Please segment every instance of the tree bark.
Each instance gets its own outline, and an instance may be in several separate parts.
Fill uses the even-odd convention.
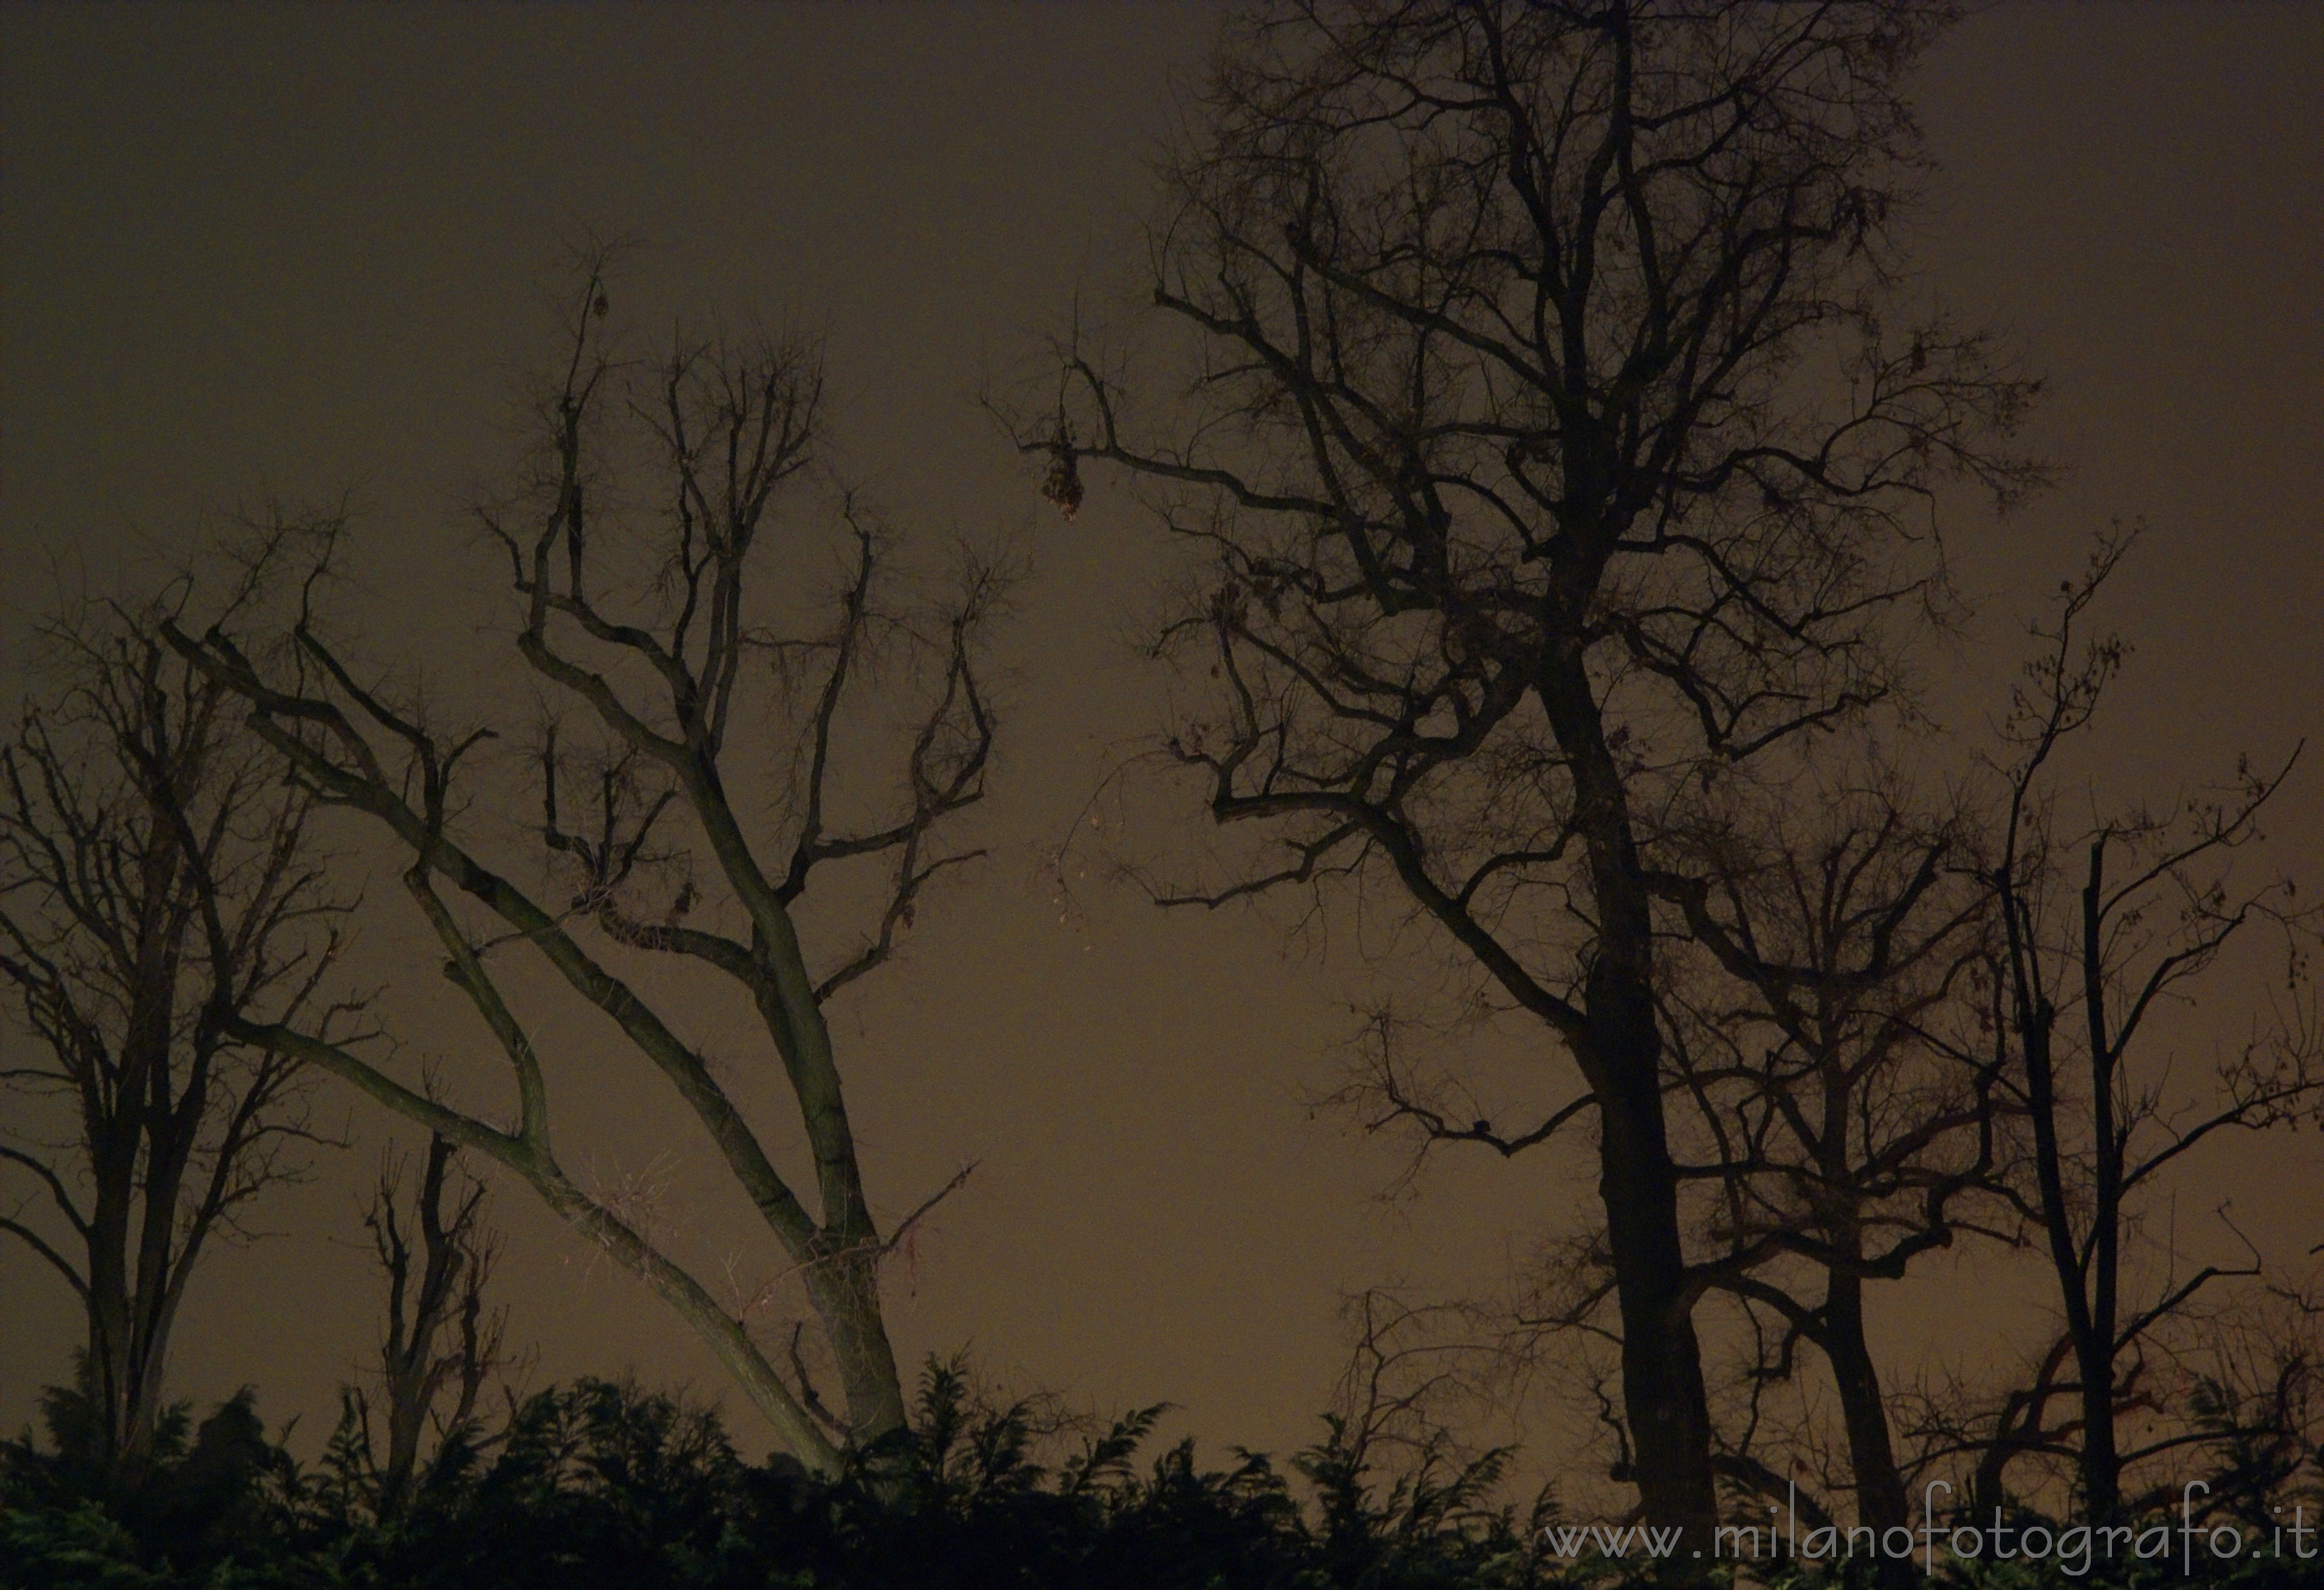
[[[1646,1524],[1656,1528],[1683,1527],[1688,1549],[1704,1547],[1716,1522],[1716,1494],[1711,1461],[1711,1432],[1699,1344],[1692,1315],[1692,1292],[1679,1240],[1675,1179],[1665,1142],[1658,1085],[1640,1086],[1625,1075],[1600,1100],[1600,1195],[1606,1209],[1621,1326],[1624,1408],[1636,1455],[1635,1474]],[[1651,1050],[1651,1027],[1608,1035]]]
[[[1652,909],[1618,769],[1605,742],[1601,712],[1577,646],[1546,670],[1538,693],[1574,779],[1575,825],[1583,837],[1600,934],[1585,979],[1588,1050],[1578,1058],[1600,1103],[1600,1194],[1606,1214],[1621,1324],[1624,1406],[1637,1457],[1635,1476],[1648,1526],[1685,1530],[1684,1549],[1706,1548],[1717,1519],[1711,1425],[1692,1308],[1695,1297],[1681,1236],[1676,1174],[1666,1135],[1661,1075],[1661,1037],[1652,986]]]
[[[1906,1524],[1909,1512],[1904,1481],[1895,1457],[1891,1432],[1877,1371],[1865,1336],[1862,1304],[1862,1278],[1836,1267],[1830,1271],[1820,1344],[1834,1377],[1847,1435],[1859,1522],[1882,1530]]]

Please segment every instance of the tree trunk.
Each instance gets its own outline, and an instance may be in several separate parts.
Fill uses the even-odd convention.
[[[155,1284],[150,1262],[133,1265],[133,1227],[150,1223],[150,1211],[156,1206],[173,1216],[177,1204],[177,1179],[167,1165],[153,1167],[140,1110],[124,1106],[89,1125],[95,1198],[88,1234],[88,1391],[91,1400],[97,1461],[109,1472],[118,1465],[141,1463],[151,1452],[162,1395],[163,1370],[172,1311],[165,1296],[149,1296]],[[134,1203],[142,1192],[146,1200],[149,1221],[141,1224]]]
[[[1683,1526],[1686,1549],[1706,1548],[1717,1517],[1707,1397],[1678,1229],[1676,1184],[1665,1135],[1659,1091],[1649,1072],[1642,1086],[1632,1077],[1614,1095],[1600,1095],[1600,1193],[1605,1206],[1623,1337],[1623,1400],[1635,1454],[1635,1475],[1646,1524],[1660,1528]]]
[[[1554,733],[1572,770],[1576,825],[1587,846],[1598,938],[1584,982],[1589,1040],[1579,1059],[1599,1101],[1600,1180],[1623,1334],[1623,1395],[1645,1520],[1653,1528],[1683,1527],[1683,1550],[1707,1549],[1717,1516],[1711,1421],[1679,1223],[1676,1172],[1669,1153],[1661,1086],[1661,1041],[1653,994],[1651,909],[1618,766],[1605,743],[1600,710],[1578,646],[1549,671],[1539,692]]]
[[[2083,1381],[2082,1403],[2083,1428],[2080,1465],[2086,1519],[2096,1523],[2112,1520],[2120,1507],[2120,1465],[2115,1425],[2113,1355],[2092,1332],[2077,1332],[2076,1349],[2078,1366]]]
[[[907,1412],[898,1369],[878,1300],[878,1262],[867,1253],[835,1260],[810,1273],[809,1290],[835,1359],[846,1407],[846,1420],[852,1443],[863,1446],[907,1427]]]
[[[2088,1520],[2110,1519],[2119,1504],[2119,1462],[2114,1428],[2114,1365],[2112,1308],[2104,1308],[2103,1324],[2094,1314],[2063,1178],[2052,1042],[2056,1012],[2046,997],[2021,992],[2021,1029],[2044,1228],[2052,1265],[2059,1283],[2080,1380],[2083,1424],[2078,1462]],[[2109,1208],[2102,1189],[2089,1217],[2099,1227],[2118,1217],[2118,1203]]]
[[[1847,1435],[1859,1522],[1883,1530],[1908,1523],[1909,1508],[1903,1478],[1896,1465],[1877,1367],[1865,1339],[1862,1308],[1862,1278],[1837,1269],[1830,1271],[1823,1316],[1821,1346],[1835,1380]]]
[[[2113,1057],[2108,1028],[2103,891],[2106,838],[2102,833],[2089,846],[2086,883],[2081,895],[2084,1013],[2089,1031],[2092,1134],[2095,1154],[2091,1241],[2092,1278],[2088,1315],[2078,1326],[2076,1345],[2082,1377],[2085,1425],[2081,1464],[2086,1516],[2092,1522],[2112,1521],[2120,1506],[2121,1465],[2115,1424],[2118,1259],[2123,1203],[2124,1142],[2116,1128]]]

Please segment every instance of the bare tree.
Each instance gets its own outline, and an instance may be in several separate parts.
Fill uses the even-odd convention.
[[[1847,1474],[1860,1521],[1884,1529],[1906,1522],[1905,1480],[1864,1316],[1867,1283],[1903,1279],[1915,1260],[1969,1234],[2015,1243],[2023,1212],[2004,1052],[1980,1046],[1979,1024],[1989,1035],[1991,912],[1958,818],[1919,813],[1893,779],[1803,781],[1704,825],[1690,874],[1659,874],[1653,883],[1683,915],[1698,965],[1672,955],[1664,1009],[1674,1085],[1695,1107],[1681,1126],[1681,1178],[1699,1189],[1695,1225],[1706,1254],[1692,1267],[1702,1281],[1773,1312],[1782,1331],[1748,1372],[1760,1381],[1791,1377],[1800,1340],[1812,1344],[1828,1364],[1840,1410]]]
[[[344,911],[306,843],[309,799],[273,780],[228,690],[168,652],[148,617],[105,608],[49,631],[50,690],[23,711],[13,743],[0,748],[0,968],[32,1052],[0,1070],[0,1082],[24,1107],[0,1151],[0,1169],[28,1189],[0,1207],[0,1229],[64,1279],[87,1314],[85,1383],[101,1462],[137,1464],[150,1454],[173,1330],[198,1262],[212,1240],[245,1234],[242,1220],[267,1187],[295,1176],[294,1144],[314,1140],[299,1092],[297,1058],[248,1040],[250,1025],[299,1019],[326,1035],[342,1030],[352,1005],[322,1003]]]
[[[1895,695],[1896,632],[1943,590],[1927,511],[1938,483],[1964,476],[2013,499],[2039,472],[1999,451],[2034,389],[1997,366],[1986,339],[1904,304],[1894,222],[1922,159],[1899,82],[1952,14],[1946,5],[1358,1],[1272,6],[1232,32],[1168,172],[1171,207],[1154,230],[1152,304],[1188,367],[1161,415],[1137,363],[1080,334],[1064,352],[1056,413],[1016,416],[1019,444],[1050,459],[1047,495],[1077,505],[1089,460],[1125,469],[1209,565],[1156,646],[1184,663],[1195,697],[1166,750],[1206,785],[1213,817],[1270,834],[1228,878],[1180,894],[1207,903],[1339,879],[1379,879],[1572,1063],[1582,1087],[1572,1118],[1594,1123],[1619,1320],[1624,1414],[1646,1519],[1702,1531],[1715,1518],[1711,1435],[1665,1110],[1655,941],[1670,915],[1652,880],[1680,864],[1662,836],[1717,769],[1758,761]],[[1531,1128],[1464,1136],[1496,1149],[1546,1140]]]
[[[447,957],[447,969],[505,1057],[516,1109],[506,1123],[448,1105],[358,1053],[285,1022],[240,1026],[238,1035],[346,1077],[392,1110],[515,1171],[556,1212],[658,1291],[699,1334],[803,1463],[830,1473],[848,1443],[867,1444],[902,1427],[906,1409],[878,1297],[881,1256],[918,1213],[883,1233],[865,1190],[825,1003],[892,957],[929,883],[982,853],[943,846],[945,823],[981,800],[995,724],[974,666],[980,633],[1002,586],[995,569],[972,563],[949,602],[899,606],[886,599],[890,541],[851,508],[844,589],[813,630],[786,635],[816,568],[797,550],[772,574],[778,501],[812,456],[822,379],[811,350],[774,342],[680,343],[632,371],[611,356],[603,274],[593,270],[573,306],[569,346],[541,406],[534,475],[481,520],[506,562],[518,603],[517,661],[586,730],[545,733],[530,762],[540,819],[497,865],[485,860],[490,827],[456,791],[457,775],[491,730],[445,735],[367,684],[302,613],[272,669],[226,624],[171,641],[250,706],[253,725],[302,786],[366,818],[410,855],[405,887]],[[527,961],[543,968],[664,1079],[697,1121],[779,1247],[774,1278],[722,1297],[637,1212],[578,1183],[551,1150],[549,1081],[506,982]],[[652,960],[746,994],[785,1078],[813,1159],[815,1209],[779,1171],[673,1003],[659,1009],[628,972]],[[828,1410],[795,1350],[786,1372],[753,1334],[753,1318],[785,1282],[803,1290],[835,1368],[844,1408]],[[870,929],[817,955],[804,942],[796,914],[812,881],[835,869],[878,894]],[[880,772],[868,744],[900,702],[917,717]],[[796,732],[794,762],[761,755],[747,735],[766,722]],[[520,879],[524,867],[545,871],[552,894],[536,895]]]
[[[383,1515],[403,1506],[418,1472],[422,1444],[432,1426],[439,1443],[470,1425],[487,1379],[507,1364],[502,1351],[507,1319],[505,1308],[487,1311],[484,1295],[497,1257],[498,1243],[481,1219],[486,1189],[480,1182],[451,1180],[456,1147],[440,1134],[433,1136],[410,1210],[401,1214],[401,1164],[392,1160],[379,1179],[364,1218],[388,1290],[377,1377],[386,1413],[387,1456],[374,1476],[375,1504]],[[370,1449],[370,1400],[359,1387],[351,1393],[350,1415]],[[448,1412],[438,1407],[447,1390],[454,1394]]]
[[[2200,1353],[2182,1357],[2176,1377],[2188,1385],[2181,1417],[2202,1440],[2205,1515],[2225,1514],[2263,1532],[2282,1523],[2284,1505],[2324,1511],[2324,1306],[2310,1287],[2270,1285],[2264,1294],[2203,1321]]]
[[[2006,733],[2020,754],[2008,768],[1989,878],[2005,933],[1996,972],[2032,1132],[2041,1225],[2065,1325],[2037,1385],[2012,1399],[2017,1413],[1987,1460],[1987,1485],[1996,1490],[2009,1462],[2032,1453],[2071,1457],[2087,1514],[2105,1519],[2144,1499],[2126,1494],[2124,1475],[2143,1459],[2216,1437],[2197,1428],[2127,1438],[2120,1416],[2154,1399],[2141,1383],[2162,1334],[2218,1283],[2260,1274],[2259,1256],[2179,1273],[2172,1253],[2160,1277],[2135,1261],[2140,1211],[2190,1152],[2221,1132],[2261,1131],[2316,1112],[2324,1096],[2324,1034],[2303,984],[2305,956],[2324,917],[2298,908],[2288,879],[2251,887],[2232,876],[2236,854],[2262,838],[2258,819],[2292,776],[2298,748],[2272,773],[2240,765],[2231,787],[2189,792],[2168,812],[2135,811],[2070,827],[2046,782],[2049,763],[2090,720],[2126,651],[2116,638],[2080,638],[2089,606],[2135,538],[2119,532],[2102,540],[2084,577],[2063,587],[2053,620],[2034,632],[2043,645],[2016,692]],[[2279,998],[2242,1040],[2226,1040],[2192,1086],[2172,1080],[2170,1057],[2149,1027],[2255,929],[2279,931],[2287,959]],[[2055,1401],[2073,1411],[2053,1425],[2042,1415]]]
[[[1857,1521],[1883,1530],[1905,1522],[1912,1454],[1898,1445],[1884,1373],[1866,1325],[1867,1288],[1904,1277],[1921,1258],[1969,1235],[2017,1243],[2027,1211],[2020,1112],[2004,1086],[2007,1049],[1995,1041],[1987,964],[1995,923],[1961,813],[1923,806],[1869,746],[1861,756],[1831,755],[1846,772],[1812,771],[1767,789],[1731,778],[1698,810],[1692,837],[1665,836],[1689,868],[1651,879],[1687,930],[1665,943],[1658,971],[1673,1142],[1694,1285],[1739,1303],[1741,1328],[1726,1333],[1728,1395],[1714,1374],[1714,1470],[1737,1491],[1829,1519],[1832,1493],[1853,1492]],[[1554,1248],[1519,1289],[1515,1339],[1527,1361],[1569,1347],[1576,1332],[1599,1335],[1614,1285],[1603,1227]],[[1437,1140],[1471,1137],[1489,1122],[1462,1129],[1391,1068],[1372,1087]],[[1812,1374],[1803,1345],[1821,1359],[1840,1414],[1835,1433],[1803,1393],[1789,1413],[1774,1393]]]
[[[1801,1338],[1823,1354],[1839,1400],[1857,1517],[1879,1528],[1905,1523],[1904,1477],[1864,1320],[1864,1285],[1903,1278],[1915,1259],[1971,1234],[2013,1242],[2016,1222],[1999,1059],[1969,1048],[1980,1015],[1989,913],[1954,819],[1918,813],[1891,778],[1854,784],[1825,779],[1774,791],[1778,808],[1725,813],[1696,846],[1695,874],[1658,876],[1708,967],[1674,965],[1665,1006],[1674,1077],[1697,1109],[1690,1138],[1704,1153],[1679,1173],[1702,1189],[1702,1225],[1710,1253],[1693,1267],[1703,1281],[1775,1313],[1784,1333],[1754,1376],[1788,1376]]]

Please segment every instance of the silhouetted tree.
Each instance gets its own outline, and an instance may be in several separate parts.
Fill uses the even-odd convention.
[[[929,882],[982,853],[943,846],[945,822],[981,800],[995,722],[975,670],[979,635],[1003,584],[991,568],[969,567],[951,602],[901,608],[883,600],[888,541],[851,509],[845,588],[803,635],[776,627],[802,618],[813,563],[772,545],[784,486],[808,465],[818,418],[822,374],[810,349],[763,340],[677,344],[632,371],[614,362],[595,269],[574,302],[567,346],[540,407],[531,476],[480,519],[506,557],[516,601],[515,661],[539,686],[590,724],[580,747],[552,721],[531,761],[540,821],[498,865],[484,859],[491,835],[455,790],[462,766],[493,732],[442,733],[359,678],[303,610],[272,653],[241,635],[256,608],[238,609],[198,636],[172,626],[171,644],[247,704],[253,726],[300,785],[368,818],[410,858],[403,883],[447,957],[446,969],[504,1055],[516,1104],[508,1125],[447,1105],[355,1049],[286,1021],[232,1024],[236,1038],[331,1071],[430,1131],[510,1168],[562,1217],[671,1303],[805,1463],[830,1473],[846,1443],[868,1443],[901,1427],[906,1408],[878,1298],[881,1260],[907,1221],[882,1234],[866,1197],[825,1002],[890,957]],[[504,989],[513,964],[531,962],[608,1021],[691,1111],[780,1248],[780,1271],[756,1293],[723,1298],[676,1259],[641,1211],[576,1181],[551,1150],[549,1089],[530,1027]],[[699,1046],[682,1035],[684,1003],[649,1000],[623,967],[656,957],[706,973],[748,996],[786,1077],[813,1158],[815,1209],[779,1170]],[[796,1351],[787,1374],[752,1334],[752,1317],[786,1280],[803,1288],[835,1364],[845,1407],[827,1410]],[[831,869],[857,872],[878,894],[871,929],[818,956],[804,942],[795,913],[811,882]],[[902,698],[916,718],[878,777],[869,746]],[[770,723],[797,735],[789,768],[729,735]],[[538,895],[519,881],[519,868],[548,868],[554,894]],[[300,538],[285,531],[268,555],[292,557]]]
[[[2217,1282],[2260,1273],[2259,1259],[2149,1278],[2126,1255],[2139,1210],[2189,1152],[2220,1132],[2261,1131],[2317,1112],[2324,1098],[2324,1031],[2304,983],[2304,961],[2324,916],[2298,909],[2289,879],[2254,886],[2233,876],[2236,854],[2262,837],[2258,820],[2293,772],[2298,748],[2272,773],[2240,764],[2232,786],[2188,792],[2168,811],[2137,810],[2070,827],[2045,782],[2050,761],[2092,717],[2126,650],[2116,638],[2080,639],[2089,605],[2135,538],[2117,532],[2102,540],[2084,577],[2066,584],[2015,700],[2007,734],[2020,754],[2007,768],[1988,881],[2006,931],[1994,978],[2033,1138],[2041,1228],[2065,1326],[2034,1386],[2021,1391],[1982,1465],[1983,1488],[1997,1492],[2008,1463],[2032,1453],[2071,1457],[2087,1513],[2102,1519],[2150,1499],[2126,1495],[2124,1474],[2141,1459],[2216,1437],[2199,1428],[2126,1442],[2119,1418],[2134,1404],[2158,1406],[2145,1378],[2153,1339]],[[2255,929],[2280,931],[2287,958],[2280,995],[2241,1042],[2227,1042],[2194,1083],[2176,1078],[2149,1025]],[[2072,1410],[2055,1423],[2044,1418],[2053,1401]]]
[[[248,1039],[251,1025],[298,1019],[326,1034],[341,1031],[353,1005],[322,1003],[344,911],[306,843],[310,797],[280,783],[226,687],[170,652],[148,615],[103,608],[49,630],[42,696],[23,709],[13,742],[0,748],[0,973],[31,1046],[0,1072],[14,1105],[0,1169],[30,1189],[0,1208],[0,1229],[66,1280],[86,1314],[84,1378],[91,1448],[103,1466],[142,1461],[152,1450],[172,1334],[196,1265],[213,1239],[235,1235],[251,1203],[298,1168],[285,1151],[311,1137],[297,1086],[298,1059]]]
[[[1965,476],[2011,500],[2038,472],[1999,451],[2034,389],[1997,365],[1986,338],[1909,308],[1895,225],[1923,159],[1899,84],[1953,13],[1948,5],[1361,1],[1270,6],[1231,33],[1167,171],[1168,206],[1152,230],[1157,343],[1188,349],[1171,410],[1143,401],[1172,382],[1080,337],[1065,351],[1056,414],[1016,419],[1019,445],[1051,459],[1047,495],[1077,506],[1084,462],[1111,463],[1141,480],[1165,522],[1210,559],[1155,644],[1184,665],[1193,697],[1166,750],[1203,781],[1218,822],[1262,826],[1282,848],[1174,898],[1213,904],[1287,886],[1379,879],[1579,1070],[1582,1097],[1537,1126],[1451,1133],[1509,1153],[1569,1119],[1593,1123],[1619,1326],[1623,1409],[1646,1520],[1705,1531],[1713,1521],[1712,1434],[1692,1310],[1705,1280],[1690,1267],[1666,1120],[1656,934],[1683,926],[1656,877],[1684,866],[1665,837],[1718,770],[1756,763],[1890,697],[1896,630],[1943,589],[1927,514],[1936,485]]]
[[[1975,866],[1973,836],[1961,812],[1924,807],[1871,746],[1766,789],[1731,778],[1665,841],[1687,866],[1651,880],[1686,927],[1664,946],[1658,995],[1683,1217],[1697,1285],[1740,1302],[1746,1328],[1729,1333],[1735,1394],[1714,1434],[1713,1468],[1738,1492],[1828,1518],[1833,1492],[1853,1492],[1857,1521],[1884,1529],[1907,1521],[1906,1476],[1918,1455],[1900,1446],[1866,1317],[1868,1286],[1904,1278],[1918,1259],[1969,1235],[2016,1243],[2027,1215],[2021,1112],[2004,1085],[2006,1058],[1978,1047],[1992,1031],[1987,960],[1997,920]],[[1569,1349],[1575,1333],[1600,1335],[1612,1281],[1603,1226],[1554,1246],[1521,1282],[1513,1322],[1525,1362]],[[1837,1441],[1809,1398],[1788,1418],[1771,1393],[1813,1373],[1802,1347],[1821,1358],[1838,1409]],[[1451,1127],[1444,1105],[1416,1099],[1411,1080],[1390,1066],[1370,1086],[1440,1137]]]
[[[423,1440],[432,1424],[440,1442],[469,1428],[486,1380],[504,1365],[505,1308],[487,1312],[484,1295],[497,1257],[497,1243],[481,1219],[486,1189],[481,1183],[450,1180],[456,1147],[440,1134],[433,1135],[409,1212],[401,1212],[401,1169],[393,1163],[382,1172],[364,1218],[388,1290],[377,1381],[386,1417],[387,1454],[373,1479],[376,1505],[385,1514],[402,1507],[413,1484]],[[352,1391],[350,1413],[369,1447],[371,1405],[367,1393],[358,1387]],[[448,1412],[438,1407],[447,1389],[453,1398]]]
[[[2003,1058],[1977,1051],[1977,1021],[1987,1013],[1992,915],[1958,818],[1917,812],[1894,780],[1824,777],[1781,788],[1764,800],[1706,816],[1689,873],[1656,876],[1654,885],[1679,908],[1702,965],[1674,953],[1663,1004],[1674,1084],[1695,1106],[1681,1137],[1681,1179],[1692,1185],[1702,1281],[1774,1313],[1782,1328],[1770,1354],[1747,1372],[1759,1381],[1790,1377],[1801,1340],[1819,1350],[1832,1376],[1858,1521],[1884,1529],[1906,1523],[1905,1480],[1865,1319],[1866,1284],[1903,1279],[1915,1259],[1971,1234],[2015,1243],[2021,1226],[2016,1151]],[[1737,1476],[1776,1484],[1775,1471],[1738,1460]]]

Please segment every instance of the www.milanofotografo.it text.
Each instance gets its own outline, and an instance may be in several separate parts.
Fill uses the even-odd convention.
[[[2114,1524],[2010,1522],[1998,1507],[1986,1524],[1957,1516],[1938,1521],[1937,1493],[1951,1493],[1950,1484],[1939,1480],[1924,1488],[1922,1525],[1877,1529],[1822,1523],[1800,1530],[1794,1486],[1786,1507],[1772,1507],[1766,1525],[1720,1525],[1713,1530],[1710,1557],[1738,1562],[1781,1559],[1830,1563],[1857,1558],[1919,1562],[1932,1575],[1940,1561],[2052,1561],[2068,1576],[2084,1576],[2100,1560],[2178,1561],[2181,1573],[2191,1577],[2199,1562],[2208,1567],[2248,1557],[2315,1560],[2320,1556],[2318,1526],[2307,1520],[2302,1502],[2269,1530],[2250,1530],[2242,1524],[2196,1520],[2196,1497],[2211,1488],[2200,1480],[2182,1487],[2179,1519]],[[1683,1529],[1585,1524],[1546,1526],[1539,1535],[1545,1548],[1558,1558],[1667,1558],[1681,1554]]]

